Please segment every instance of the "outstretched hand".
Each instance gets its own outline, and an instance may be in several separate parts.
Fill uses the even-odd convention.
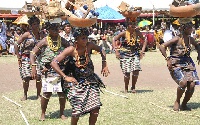
[[[103,76],[107,77],[109,75],[107,74],[111,74],[110,73],[107,66],[106,62],[103,62],[102,65],[102,69],[101,74],[103,74]]]
[[[145,56],[145,52],[140,52],[140,59],[141,59]]]
[[[199,66],[200,63],[200,57],[197,57],[197,62]]]
[[[64,81],[65,80],[67,82],[69,82],[77,85],[78,84],[77,80],[73,77],[65,77]]]

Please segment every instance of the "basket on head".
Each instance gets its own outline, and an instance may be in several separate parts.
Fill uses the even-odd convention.
[[[74,14],[76,13],[72,13],[70,8],[67,8],[67,7],[64,9],[63,10],[67,16],[67,19],[72,26],[79,27],[88,27],[94,25],[97,21],[97,17],[89,18],[87,18],[88,14],[89,16],[90,10],[94,10],[94,6],[92,0],[84,0],[86,1],[80,0],[68,0],[68,4],[69,4],[76,10],[81,10],[79,11],[84,13],[82,13],[83,17],[79,17],[76,15]],[[83,5],[87,5],[88,9],[83,12],[81,9],[81,7],[85,6]]]
[[[187,2],[180,0],[174,0],[172,4],[170,6],[169,14],[174,17],[180,17],[184,18],[193,17],[199,14],[200,12],[200,3],[194,4],[192,4],[186,1]]]
[[[130,7],[130,5],[126,3],[123,1],[122,1],[120,5],[118,6],[118,10],[119,9],[121,14],[125,17],[130,19],[134,21],[141,13],[142,7]]]

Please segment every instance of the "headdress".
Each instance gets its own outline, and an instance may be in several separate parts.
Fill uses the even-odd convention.
[[[63,10],[67,16],[67,19],[72,26],[77,27],[82,27],[82,28],[91,26],[97,22],[97,18],[99,14],[95,12],[94,7],[92,0],[84,0],[86,1],[80,0],[75,0],[75,3],[74,0],[68,0],[67,4],[66,4],[66,9],[63,9]],[[70,7],[67,6],[68,5],[70,5]],[[72,5],[73,7],[73,8],[71,7]]]
[[[73,36],[76,40],[79,36],[85,36],[83,35],[89,36],[89,30],[86,28],[76,28],[74,31]]]
[[[40,22],[39,18],[34,15],[33,16],[29,18],[28,23],[30,25],[31,25],[35,22],[41,23]]]
[[[141,13],[142,7],[130,7],[130,5],[122,1],[119,7],[117,8],[119,9],[121,14],[125,17],[126,17],[128,23],[129,22],[135,22],[137,18]]]
[[[200,7],[200,3],[194,4],[189,3],[188,1],[180,0],[174,0],[172,4],[170,6],[170,11],[169,11],[171,16],[175,17],[186,18],[193,17],[197,15],[198,14],[199,14]]]

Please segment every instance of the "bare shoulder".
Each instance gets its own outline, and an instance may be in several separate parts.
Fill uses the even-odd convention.
[[[24,38],[28,38],[30,36],[30,32],[26,32],[21,36]]]

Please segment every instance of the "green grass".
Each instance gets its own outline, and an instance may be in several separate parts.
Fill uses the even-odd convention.
[[[107,93],[108,92],[101,93],[101,100],[103,105],[100,110],[100,113],[98,118],[97,125],[198,125],[200,122],[200,105],[199,101],[200,97],[199,90],[200,90],[199,86],[196,87],[196,91],[191,99],[188,104],[193,110],[189,112],[173,112],[172,108],[175,98],[176,88],[156,89],[152,86],[147,86],[140,89],[138,86],[138,94],[130,94],[132,93],[125,94],[130,99],[127,99]],[[40,106],[40,100],[34,100],[36,92],[35,90],[29,90],[29,100],[22,102],[19,99],[23,94],[22,90],[18,91],[1,94],[17,102],[23,106],[22,108],[18,108],[16,105],[10,102],[3,98],[0,98],[0,125],[21,125],[25,124],[19,111],[21,109],[27,118],[30,125],[70,125],[70,120],[71,108],[68,101],[66,104],[66,109],[64,114],[68,116],[67,120],[63,121],[58,118],[59,112],[59,104],[57,95],[52,96],[47,109],[46,116],[47,114],[45,122],[41,122],[37,119],[39,119],[41,111]],[[164,59],[160,53],[156,52],[148,52],[142,62],[143,65],[148,65],[152,66],[161,65],[165,65],[166,63]],[[78,125],[88,125],[89,114],[80,118]],[[108,53],[107,60],[110,65],[118,62],[114,55]],[[8,61],[3,59],[8,59],[10,64],[11,63],[16,61],[16,57],[0,57],[0,64]],[[124,95],[119,88],[107,87],[107,90]],[[94,55],[92,56],[94,63],[102,62],[100,60],[100,55]],[[195,62],[196,57],[196,53],[192,53],[192,56]]]

